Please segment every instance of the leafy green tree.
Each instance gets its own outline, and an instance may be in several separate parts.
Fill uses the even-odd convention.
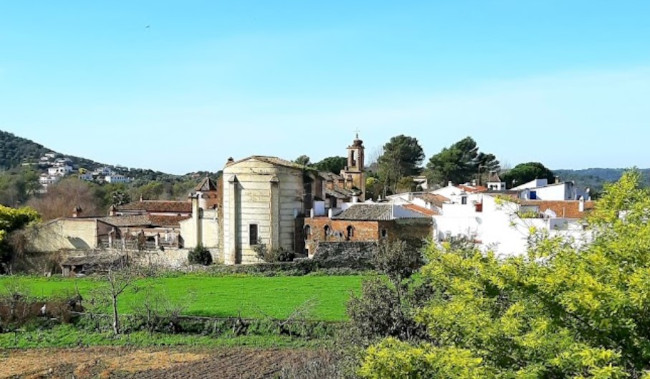
[[[0,205],[0,262],[2,265],[1,272],[5,272],[10,271],[7,266],[12,260],[13,256],[13,249],[10,243],[9,237],[11,233],[23,228],[30,224],[40,220],[40,216],[34,209],[27,207],[17,208],[19,209],[7,207]]]
[[[305,155],[302,155],[300,156],[294,160],[294,163],[296,163],[303,166],[309,166],[311,163],[309,156]]]
[[[443,148],[441,152],[431,157],[426,167],[427,176],[432,183],[443,185],[449,181],[457,184],[462,183],[469,182],[473,179],[478,178],[480,171],[487,172],[499,169],[499,162],[493,154],[480,153],[476,142],[470,137],[466,137],[447,148]]]
[[[650,192],[640,186],[640,174],[634,171],[625,174],[619,182],[606,188],[589,221],[593,241],[578,249],[572,241],[534,233],[530,240],[530,247],[527,255],[503,259],[471,249],[456,250],[446,244],[442,249],[430,244],[426,252],[428,263],[421,271],[421,279],[430,282],[436,294],[416,310],[415,320],[427,328],[427,338],[413,342],[388,339],[369,348],[358,373],[365,378],[430,377],[532,378],[650,378],[650,253],[650,224],[646,221],[650,210]]]
[[[378,174],[386,189],[394,193],[398,183],[403,177],[419,175],[421,169],[420,165],[424,159],[424,152],[416,138],[403,135],[398,135],[390,139],[383,147],[383,153],[378,159]]]
[[[549,183],[553,183],[555,177],[553,172],[541,163],[537,162],[529,162],[525,163],[519,164],[504,174],[502,177],[508,187],[514,187],[526,183],[535,179],[547,179]]]
[[[344,169],[347,164],[347,160],[345,157],[335,156],[331,156],[333,157],[328,157],[318,162],[313,165],[317,170],[324,172],[330,172],[338,175]]]

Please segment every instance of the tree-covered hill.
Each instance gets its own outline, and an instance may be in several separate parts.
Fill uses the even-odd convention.
[[[23,163],[28,162],[37,162],[42,155],[51,151],[43,146],[30,140],[16,136],[10,133],[4,131],[0,131],[0,169],[7,170],[19,166]]]
[[[578,186],[582,188],[589,188],[598,193],[602,192],[603,186],[606,183],[612,183],[618,181],[622,176],[626,169],[618,168],[590,168],[586,169],[573,170],[561,169],[553,170],[554,174],[560,177],[562,181],[575,181]],[[642,184],[645,186],[650,186],[650,169],[640,169],[642,176]]]

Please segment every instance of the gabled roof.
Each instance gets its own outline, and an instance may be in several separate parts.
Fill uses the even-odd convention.
[[[211,179],[209,177],[205,177],[194,189],[195,191],[200,192],[210,192],[217,191],[217,186],[215,182]]]
[[[117,211],[143,211],[147,213],[155,212],[174,213],[191,213],[192,209],[191,203],[187,201],[171,201],[149,200],[143,200],[122,205],[117,207]]]
[[[318,173],[321,178],[327,180],[339,180],[343,179],[343,177],[339,175],[329,172],[319,171],[319,173]]]
[[[502,183],[502,181],[496,171],[492,171],[489,176],[488,180],[487,181],[491,183]]]

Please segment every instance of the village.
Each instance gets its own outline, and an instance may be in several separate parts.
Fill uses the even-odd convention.
[[[347,148],[347,165],[338,175],[320,171],[278,157],[252,156],[238,160],[231,158],[226,162],[221,176],[216,180],[204,178],[185,201],[139,200],[110,208],[105,217],[85,217],[82,208],[72,205],[69,216],[33,226],[27,232],[30,251],[45,253],[62,253],[60,264],[65,275],[82,273],[99,262],[110,262],[129,256],[138,261],[170,268],[187,266],[188,251],[200,246],[209,250],[213,261],[228,265],[263,263],[256,251],[262,245],[264,249],[292,252],[297,259],[317,259],[323,255],[340,257],[344,263],[347,252],[361,249],[370,255],[382,241],[404,240],[416,243],[431,240],[437,243],[459,240],[470,242],[484,252],[490,251],[503,258],[525,254],[531,234],[569,237],[577,246],[587,241],[584,219],[593,207],[588,191],[580,191],[573,182],[548,183],[548,179],[536,179],[509,189],[496,172],[490,172],[485,183],[449,183],[441,188],[429,189],[426,181],[418,186],[419,191],[399,193],[374,200],[366,198],[365,147],[358,135]],[[66,170],[65,162],[55,161],[55,169]]]

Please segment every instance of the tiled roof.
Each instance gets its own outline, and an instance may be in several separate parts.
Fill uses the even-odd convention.
[[[485,192],[488,190],[487,187],[481,186],[473,186],[461,185],[456,186],[467,193],[476,193]]]
[[[319,172],[319,174],[320,177],[326,180],[332,180],[334,181],[343,179],[343,177],[339,175],[329,172],[322,172],[323,171]]]
[[[126,215],[124,216],[110,216],[97,219],[99,220],[108,223],[114,226],[121,227],[145,227],[153,225],[148,215]]]
[[[430,216],[439,215],[437,211],[419,206],[414,204],[405,204],[401,206],[411,211],[417,212],[422,214],[426,216]]]
[[[575,200],[571,201],[557,201],[529,200],[525,201],[521,200],[521,205],[532,206],[539,206],[539,213],[544,213],[546,210],[550,210],[554,212],[558,218],[580,219],[586,217],[594,207],[594,201],[585,201],[584,213],[579,211],[579,201]]]
[[[444,196],[436,194],[430,193],[424,193],[416,196],[421,199],[438,207],[443,207],[441,206],[445,203],[450,202],[450,199],[449,199]]]
[[[168,216],[150,215],[149,217],[153,226],[168,227],[172,227],[176,228],[180,227],[180,222],[191,218],[191,216]]]
[[[430,218],[422,213],[407,209],[406,207],[390,204],[377,204],[359,203],[353,205],[332,219],[346,220],[369,221],[383,221],[395,219],[393,209],[394,206],[395,211],[401,211],[402,218],[413,218],[417,219],[422,218]]]
[[[191,203],[188,201],[170,201],[148,200],[139,201],[130,203],[117,207],[117,211],[143,211],[149,213],[154,212],[177,213],[191,213]]]
[[[117,227],[172,227],[177,228],[180,226],[179,222],[190,218],[192,216],[171,216],[149,215],[125,215],[121,216],[110,216],[97,219]]]
[[[215,182],[211,179],[207,177],[202,180],[200,184],[196,186],[194,190],[198,192],[206,192],[217,191],[217,186]]]
[[[488,181],[489,182],[503,183],[496,171],[492,171],[489,176]]]
[[[354,204],[337,216],[333,217],[333,219],[353,220],[362,220],[373,221],[388,220],[392,219],[392,204]]]
[[[338,187],[333,188],[335,189],[325,189],[325,192],[327,196],[333,197],[339,199],[347,199],[353,196],[354,196],[355,192],[354,191]]]

